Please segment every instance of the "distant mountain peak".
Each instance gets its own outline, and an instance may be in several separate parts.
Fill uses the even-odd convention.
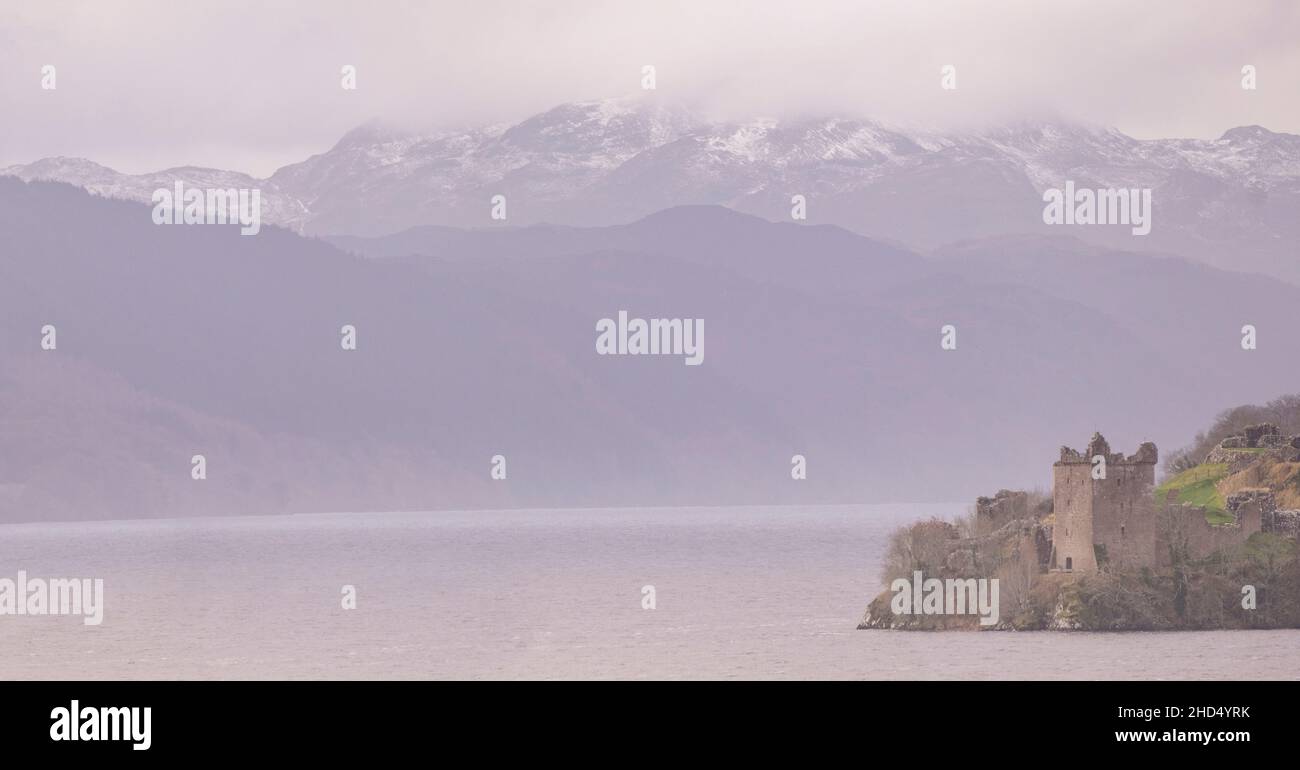
[[[394,126],[378,118],[372,118],[345,133],[336,144],[335,147],[355,146],[367,144],[380,143],[407,136],[409,132],[401,131]]]
[[[67,181],[63,175],[83,175],[118,174],[113,169],[82,157],[53,156],[41,159],[28,164],[11,166],[0,170],[0,175],[21,177],[27,179],[53,179],[57,181]]]
[[[1281,135],[1258,125],[1249,125],[1232,128],[1225,132],[1219,140],[1235,141],[1239,142],[1244,141],[1255,141],[1271,139]]]

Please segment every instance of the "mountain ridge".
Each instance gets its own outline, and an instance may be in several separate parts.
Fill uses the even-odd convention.
[[[438,253],[365,258],[273,226],[250,238],[233,226],[156,226],[146,205],[97,197],[70,185],[0,178],[0,228],[9,239],[0,264],[0,434],[0,519],[112,518],[206,513],[311,511],[326,505],[362,510],[567,506],[857,502],[906,499],[964,499],[984,490],[990,476],[1031,487],[1063,437],[1092,430],[1098,421],[1129,427],[1116,441],[1156,440],[1167,450],[1187,442],[1188,414],[1208,418],[1225,403],[1259,402],[1291,388],[1300,351],[1290,329],[1300,289],[1268,277],[1224,272],[1185,260],[1110,251],[1067,239],[994,241],[928,257],[833,228],[778,223],[714,206],[669,210],[639,225],[436,232]],[[593,324],[622,310],[636,316],[705,319],[706,358],[700,367],[662,356],[597,356]],[[1260,327],[1260,349],[1242,352],[1238,332],[1245,319]],[[209,480],[191,482],[188,462],[195,452],[209,457]],[[492,482],[487,463],[497,453],[509,458],[509,482]],[[810,460],[807,481],[791,481],[790,460],[796,452]],[[356,324],[358,350],[340,350],[341,325]],[[58,351],[39,349],[44,324],[58,326]],[[941,350],[939,329],[957,327],[958,349]]]
[[[312,235],[384,235],[420,225],[501,226],[489,216],[494,195],[506,196],[510,224],[612,225],[626,223],[675,205],[718,204],[776,221],[789,221],[792,195],[806,196],[808,223],[827,223],[923,251],[963,238],[1022,232],[1051,232],[1042,221],[1042,191],[1073,181],[1080,187],[1152,188],[1155,211],[1152,235],[1135,238],[1122,228],[1072,227],[1069,232],[1113,248],[1174,252],[1224,269],[1266,273],[1300,284],[1300,262],[1293,257],[1300,239],[1300,136],[1252,125],[1229,128],[1216,139],[1135,139],[1114,129],[1062,121],[1025,121],[974,131],[948,133],[893,127],[870,119],[835,116],[786,120],[708,121],[677,105],[633,98],[562,104],[515,123],[424,132],[402,131],[372,120],[348,132],[328,150],[283,167],[264,179],[221,169],[183,167],[137,175],[121,174],[85,159],[49,158],[0,170],[1,175],[69,182],[101,195],[143,201],[178,179],[194,186],[259,187],[263,194],[263,221]]]

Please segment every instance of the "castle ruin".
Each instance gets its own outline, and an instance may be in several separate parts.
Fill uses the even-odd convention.
[[[1062,446],[1059,460],[1053,465],[1053,544],[1049,566],[1053,570],[1091,572],[1108,563],[1125,568],[1152,565],[1155,555],[1155,516],[1154,481],[1158,455],[1156,446],[1149,442],[1142,444],[1135,455],[1127,457],[1120,453],[1112,453],[1104,437],[1095,432],[1084,453]]]
[[[1209,524],[1205,507],[1177,503],[1177,493],[1172,490],[1165,500],[1156,500],[1154,489],[1158,451],[1152,442],[1143,443],[1133,456],[1112,452],[1104,437],[1095,432],[1084,453],[1062,446],[1059,460],[1053,465],[1053,512],[1052,541],[1048,567],[1052,571],[1090,573],[1109,567],[1126,570],[1166,566],[1176,558],[1202,558],[1219,549],[1240,544],[1256,532],[1265,531],[1291,535],[1300,529],[1300,512],[1276,510],[1273,493],[1267,489],[1246,489],[1227,495],[1225,510],[1233,520],[1223,524]],[[1288,452],[1300,446],[1300,437],[1283,437],[1273,425],[1250,426],[1245,436],[1226,438],[1214,452],[1256,448]]]

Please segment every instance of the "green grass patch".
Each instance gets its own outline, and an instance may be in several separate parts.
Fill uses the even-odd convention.
[[[1216,488],[1217,483],[1229,475],[1229,465],[1225,463],[1205,463],[1185,471],[1166,481],[1157,488],[1155,494],[1158,503],[1163,503],[1169,491],[1173,490],[1177,491],[1177,502],[1201,506],[1208,509],[1207,519],[1211,524],[1224,523],[1232,520],[1231,516],[1225,513],[1225,501]]]
[[[1207,509],[1206,519],[1209,524],[1215,525],[1226,524],[1234,522],[1234,517],[1225,511]]]

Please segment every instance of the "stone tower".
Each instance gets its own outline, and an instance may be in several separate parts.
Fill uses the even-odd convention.
[[[1095,433],[1084,453],[1062,446],[1059,461],[1054,464],[1053,506],[1054,516],[1050,569],[1059,571],[1092,572],[1108,564],[1126,568],[1150,567],[1155,555],[1156,514],[1153,493],[1158,450],[1152,442],[1143,443],[1134,455],[1126,457],[1121,453],[1112,454],[1109,445],[1099,433]]]

